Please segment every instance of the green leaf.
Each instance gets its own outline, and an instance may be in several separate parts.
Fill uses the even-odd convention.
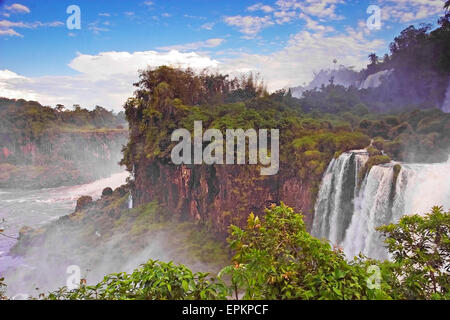
[[[182,286],[183,290],[187,292],[188,290],[189,292],[189,286],[187,281],[185,280],[182,281]]]

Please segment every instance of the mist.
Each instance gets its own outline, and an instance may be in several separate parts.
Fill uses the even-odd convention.
[[[7,292],[9,296],[30,296],[37,297],[41,293],[48,293],[66,285],[71,273],[67,273],[70,266],[76,266],[80,268],[81,274],[81,279],[86,279],[88,285],[93,285],[102,280],[104,276],[111,273],[130,272],[149,260],[173,261],[177,263],[183,263],[195,271],[218,271],[212,266],[192,259],[187,252],[181,252],[177,249],[176,244],[182,244],[186,239],[169,231],[155,231],[150,236],[137,242],[131,241],[127,232],[115,234],[104,240],[100,230],[94,232],[97,239],[93,239],[90,230],[81,230],[85,227],[74,227],[56,223],[46,235],[44,240],[38,245],[34,244],[21,253],[22,261],[21,265],[6,271],[4,275],[8,288]]]

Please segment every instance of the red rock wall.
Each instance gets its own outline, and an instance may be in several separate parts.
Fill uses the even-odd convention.
[[[134,204],[137,205],[156,200],[174,214],[187,219],[192,218],[208,224],[215,230],[222,234],[226,234],[228,226],[232,224],[244,225],[250,211],[256,214],[263,214],[264,208],[281,201],[297,210],[303,212],[307,225],[311,227],[313,216],[313,195],[311,184],[307,181],[302,181],[298,178],[283,174],[272,176],[260,176],[259,171],[255,167],[234,165],[198,166],[177,166],[154,161],[148,161],[135,168]]]

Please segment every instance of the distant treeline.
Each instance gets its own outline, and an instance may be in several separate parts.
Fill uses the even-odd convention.
[[[63,105],[58,105],[54,108],[43,106],[38,102],[34,101],[28,101],[21,99],[17,99],[0,98],[0,133],[24,136],[29,140],[39,137],[44,132],[48,130],[71,131],[107,128],[115,128],[122,129],[126,126],[125,113],[121,112],[117,114],[102,107],[97,106],[92,112],[77,105],[74,106],[73,110],[66,109]]]

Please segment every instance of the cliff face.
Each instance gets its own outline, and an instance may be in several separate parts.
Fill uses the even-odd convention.
[[[177,166],[157,161],[149,161],[135,166],[134,204],[139,205],[150,201],[156,200],[174,214],[187,219],[191,218],[205,223],[224,236],[230,223],[240,225],[246,221],[249,213],[262,214],[265,208],[273,203],[277,204],[281,201],[297,210],[303,212],[307,225],[311,226],[313,218],[314,195],[311,182],[282,174],[271,176],[260,176],[259,170],[253,167],[232,165],[199,166],[183,165]]]
[[[120,169],[118,163],[121,158],[121,149],[126,142],[128,135],[127,130],[119,129],[103,129],[101,130],[65,132],[57,131],[51,131],[35,139],[18,139],[3,133],[0,137],[0,165],[1,169],[0,180],[0,187],[37,188],[86,183],[108,175]]]

